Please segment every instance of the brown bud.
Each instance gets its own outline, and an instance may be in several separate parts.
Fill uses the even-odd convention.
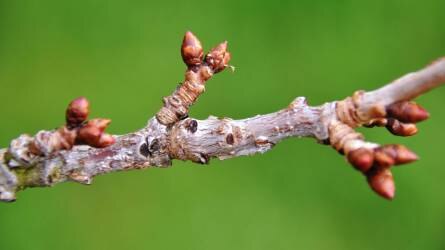
[[[418,130],[415,124],[409,123],[402,123],[399,121],[395,119],[389,118],[386,127],[392,134],[399,136],[410,136],[415,135],[418,131]]]
[[[111,120],[110,119],[96,118],[97,119],[93,119],[89,121],[88,120],[87,126],[90,126],[97,127],[102,133],[111,122]]]
[[[88,124],[79,129],[78,134],[77,140],[76,144],[84,144],[89,145],[95,147],[98,143],[102,133],[98,128],[94,126],[89,126]]]
[[[394,165],[395,163],[395,155],[391,148],[388,148],[388,146],[385,146],[375,149],[375,153],[374,153],[376,165],[380,167],[388,168],[389,167]]]
[[[376,168],[378,169],[373,169],[367,176],[367,180],[371,188],[378,194],[384,198],[391,200],[394,198],[395,194],[395,186],[392,174],[390,170],[386,168]]]
[[[363,173],[365,173],[372,167],[374,160],[374,154],[373,150],[368,149],[364,148],[360,148],[355,150],[348,153],[347,156],[348,161],[352,164],[355,168]]]
[[[202,46],[200,42],[196,36],[191,32],[187,31],[184,37],[183,42],[181,48],[181,53],[183,60],[187,66],[193,66],[200,65],[202,61],[203,57],[203,51]]]
[[[89,122],[79,129],[78,133],[77,142],[79,144],[86,144],[90,146],[99,148],[106,147],[114,143],[115,139],[111,135],[103,133],[105,129],[111,121],[107,119],[94,119],[89,121]]]
[[[417,160],[418,156],[414,153],[405,147],[401,145],[386,145],[379,148],[375,150],[375,158],[378,166],[383,167],[389,167],[393,165],[399,165],[409,163]]]
[[[416,154],[405,147],[401,145],[394,145],[394,150],[396,151],[396,155],[395,162],[396,160],[396,165],[404,164],[412,162],[418,160],[418,156]]]
[[[115,139],[112,135],[104,133],[103,133],[100,138],[96,147],[97,147],[101,148],[110,146],[115,143]]]
[[[404,101],[406,102],[400,102],[392,104],[387,107],[387,113],[388,117],[395,118],[400,121],[406,123],[416,123],[425,120],[429,117],[429,113],[424,109],[420,106],[412,102],[408,102]]]
[[[71,102],[68,107],[66,111],[66,122],[68,126],[68,127],[73,128],[78,126],[84,122],[87,118],[89,114],[89,104],[88,100],[84,97],[79,97]]]
[[[227,51],[227,41],[225,41],[214,48],[208,53],[205,60],[210,67],[215,73],[219,72],[223,70],[227,67],[229,62],[231,58],[231,54]]]

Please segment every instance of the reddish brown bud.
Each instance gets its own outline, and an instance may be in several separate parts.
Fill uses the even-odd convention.
[[[392,119],[388,119],[388,124],[387,122],[386,128],[393,134],[399,136],[410,136],[415,135],[418,131],[418,130],[415,124],[409,123],[408,124],[399,122],[398,120],[394,119],[390,118]]]
[[[214,48],[207,54],[206,59],[205,59],[207,63],[212,69],[215,73],[219,72],[223,70],[227,67],[229,62],[231,58],[231,54],[227,51],[227,41],[225,41]]]
[[[417,155],[405,147],[401,145],[385,145],[375,150],[375,159],[377,163],[377,166],[384,167],[389,167],[393,165],[399,165],[409,163],[417,160],[418,159]]]
[[[394,145],[394,150],[396,151],[396,155],[395,162],[396,160],[396,165],[404,164],[412,162],[418,160],[418,156],[416,154],[405,147],[401,145]]]
[[[425,120],[429,117],[429,113],[424,109],[420,106],[414,103],[410,102],[399,102],[391,105],[387,107],[387,113],[388,117],[395,118],[400,121],[406,123],[416,123]]]
[[[67,125],[71,128],[76,127],[82,124],[88,118],[89,112],[89,104],[88,100],[84,97],[79,97],[71,102],[68,107],[66,111],[66,121]]]
[[[203,59],[203,51],[202,46],[200,42],[196,36],[191,32],[187,31],[184,37],[183,42],[181,48],[181,53],[184,63],[189,66],[193,66],[200,65]]]
[[[374,154],[373,150],[368,149],[364,148],[360,148],[355,150],[348,153],[347,156],[348,161],[358,170],[364,173],[365,173],[372,167],[374,160]]]
[[[107,147],[115,143],[115,139],[112,135],[104,133],[103,133],[98,142],[97,148],[98,147]]]
[[[367,176],[367,180],[371,188],[378,194],[384,198],[391,200],[394,198],[395,194],[395,186],[392,174],[390,170],[386,168],[381,169],[379,168],[377,169],[373,169]]]
[[[111,122],[111,120],[110,119],[96,118],[97,119],[93,119],[89,121],[88,120],[87,126],[90,126],[98,128],[102,133]]]
[[[79,129],[78,133],[77,142],[79,144],[86,144],[92,146],[94,146],[99,143],[98,142],[102,133],[98,128],[94,126],[90,126],[86,125]]]
[[[89,122],[79,129],[78,133],[77,142],[79,144],[85,144],[90,146],[99,148],[106,147],[114,143],[115,139],[110,135],[102,133],[111,121],[107,119],[94,119],[89,121]]]
[[[384,167],[386,168],[394,165],[395,163],[395,153],[389,148],[387,147],[390,145],[386,146],[385,146],[375,149],[375,153],[374,153],[376,165],[380,167]]]

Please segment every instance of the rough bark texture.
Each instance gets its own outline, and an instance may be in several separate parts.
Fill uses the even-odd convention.
[[[416,155],[401,145],[392,145],[380,146],[374,143],[366,142],[361,134],[355,132],[354,128],[361,126],[386,126],[390,132],[396,135],[407,136],[413,135],[418,130],[413,124],[428,118],[428,113],[419,106],[408,101],[440,85],[445,82],[445,58],[440,59],[420,71],[409,74],[379,89],[368,92],[358,91],[352,96],[340,101],[333,101],[317,107],[308,106],[304,97],[298,97],[287,107],[277,112],[240,120],[211,117],[205,120],[188,119],[188,111],[190,107],[204,91],[204,84],[212,75],[221,71],[228,67],[230,55],[227,51],[227,43],[223,43],[214,48],[204,58],[200,41],[189,31],[183,40],[182,56],[187,66],[185,80],[172,95],[164,99],[164,105],[156,116],[150,119],[146,127],[136,132],[120,136],[105,135],[104,130],[109,121],[102,119],[86,120],[88,103],[83,99],[79,99],[70,104],[67,114],[67,124],[55,131],[42,131],[33,137],[24,134],[12,141],[9,148],[0,150],[0,200],[5,201],[15,201],[17,192],[29,187],[43,187],[66,181],[73,181],[90,185],[94,176],[116,171],[146,168],[151,166],[162,167],[170,166],[173,159],[190,160],[197,163],[206,164],[213,158],[223,159],[266,152],[283,139],[291,137],[312,137],[324,144],[328,144],[346,156],[349,162],[366,176],[371,188],[380,195],[389,199],[393,199],[395,188],[390,169],[392,165],[407,163],[417,159]]]

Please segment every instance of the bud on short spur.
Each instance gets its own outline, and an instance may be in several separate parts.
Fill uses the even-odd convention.
[[[375,159],[375,165],[382,168],[388,168],[392,166],[396,163],[395,160],[395,156],[396,158],[395,152],[391,149],[393,148],[388,147],[388,145],[386,145],[375,149],[374,155]]]
[[[196,36],[191,32],[187,31],[184,37],[183,42],[181,48],[181,52],[182,58],[185,64],[190,67],[191,66],[196,66],[201,64],[203,59],[203,51],[202,46],[200,42]]]
[[[425,120],[429,118],[429,113],[419,105],[415,103],[411,102],[403,101],[405,102],[400,102],[392,104],[387,107],[387,113],[388,117],[395,118],[400,121],[406,123],[416,123]]]
[[[387,130],[393,134],[393,135],[402,136],[410,136],[415,135],[418,131],[418,130],[415,124],[409,123],[403,123],[395,119],[391,118],[387,122],[386,126]]]
[[[98,143],[98,147],[102,147],[102,148],[110,146],[115,143],[116,140],[115,139],[112,135],[104,133],[102,133],[101,137],[99,139]]]
[[[92,127],[96,127],[97,128],[102,132],[108,127],[111,122],[111,120],[109,119],[95,118],[97,119],[93,119],[89,121],[88,121],[87,125]]]
[[[367,180],[369,184],[373,191],[375,191],[377,194],[386,199],[392,200],[394,198],[395,194],[395,185],[394,180],[392,174],[390,170],[386,168],[376,168],[378,169],[373,169],[367,176]]]
[[[231,54],[227,51],[227,41],[225,41],[214,48],[208,53],[205,60],[206,62],[209,66],[215,73],[219,72],[223,70],[227,67],[229,62],[231,58]]]
[[[347,158],[348,160],[355,168],[363,173],[365,173],[373,166],[374,160],[374,151],[370,149],[363,148],[359,148],[357,149],[352,151],[347,154]]]
[[[375,159],[377,166],[384,167],[389,167],[393,165],[400,165],[412,162],[417,160],[418,156],[404,146],[400,145],[385,145],[375,150]]]
[[[396,153],[396,155],[395,159],[396,165],[398,165],[410,163],[418,160],[418,156],[413,152],[404,146],[402,145],[392,145],[393,149]]]
[[[88,118],[89,112],[89,104],[88,100],[84,97],[79,97],[74,100],[69,104],[67,109],[66,112],[66,122],[68,127],[73,128],[78,126],[82,124]]]
[[[89,122],[79,129],[78,133],[77,142],[79,143],[88,145],[94,147],[101,148],[106,147],[112,145],[115,141],[114,137],[108,134],[104,133],[105,128],[109,125],[111,121],[107,119],[94,119],[89,121]]]

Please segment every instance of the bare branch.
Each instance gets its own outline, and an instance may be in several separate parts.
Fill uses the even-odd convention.
[[[445,82],[445,57],[421,70],[407,75],[379,89],[370,92],[358,91],[352,96],[340,101],[333,101],[317,107],[308,106],[304,97],[296,98],[288,107],[273,113],[240,120],[211,117],[205,120],[198,120],[188,117],[189,108],[204,91],[204,85],[213,75],[227,68],[230,57],[226,41],[212,49],[204,58],[201,43],[191,32],[186,32],[181,49],[182,56],[187,68],[184,81],[172,94],[164,99],[164,105],[154,118],[150,119],[146,127],[136,132],[120,136],[113,136],[103,132],[110,121],[106,119],[95,119],[88,121],[89,105],[85,98],[76,99],[70,104],[66,113],[67,124],[54,131],[42,131],[33,136],[23,135],[12,141],[8,148],[0,150],[0,201],[15,201],[17,192],[29,187],[44,187],[67,181],[73,181],[90,185],[94,176],[111,172],[144,168],[152,166],[163,167],[170,166],[173,159],[188,160],[207,165],[212,158],[223,159],[266,152],[282,140],[291,137],[311,137],[324,144],[328,144],[344,155],[353,166],[365,175],[371,188],[377,193],[385,198],[392,199],[395,193],[395,187],[390,167],[416,160],[417,156],[402,145],[380,145],[368,142],[354,128],[361,126],[385,126],[392,134],[400,136],[413,136],[417,131],[415,124],[428,118],[429,114],[418,105],[409,101]]]

